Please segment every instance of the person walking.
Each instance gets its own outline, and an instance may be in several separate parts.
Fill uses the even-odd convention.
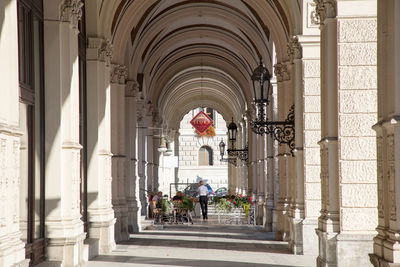
[[[203,181],[200,181],[199,184],[198,192],[199,196],[199,200],[202,212],[203,218],[203,220],[207,220],[208,218],[207,214],[208,196],[209,192],[207,187],[205,186]]]

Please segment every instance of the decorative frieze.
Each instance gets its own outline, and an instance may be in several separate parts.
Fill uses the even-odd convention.
[[[302,48],[300,44],[297,36],[292,36],[289,41],[287,45],[287,52],[291,63],[293,63],[293,60],[302,58]]]
[[[128,74],[127,67],[122,65],[116,64],[112,64],[110,72],[110,83],[119,84],[125,84],[126,78],[127,80]]]
[[[79,32],[78,27],[78,23],[82,16],[82,8],[84,4],[81,0],[65,0],[63,4],[61,6],[61,15],[60,17],[61,21],[69,21],[72,29],[74,29],[76,34],[80,33]]]
[[[317,24],[324,24],[325,19],[331,18],[335,18],[337,13],[337,4],[336,0],[314,0],[315,6],[315,13],[313,14],[314,18],[313,21]]]

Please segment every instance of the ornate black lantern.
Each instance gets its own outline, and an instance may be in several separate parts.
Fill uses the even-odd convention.
[[[237,137],[237,127],[233,120],[233,119],[232,117],[232,121],[228,126],[228,134],[229,140],[233,145],[236,141]]]
[[[230,143],[231,141],[231,146],[232,147],[227,150],[229,156],[234,158],[238,158],[247,163],[248,163],[248,146],[247,146],[243,149],[235,149],[235,145],[237,137],[237,126],[234,122],[232,117],[232,121],[228,126],[228,136]],[[225,148],[225,144],[222,139],[219,145],[221,155],[222,159],[223,159]],[[228,161],[230,159],[228,156]]]
[[[267,68],[265,68],[260,58],[260,64],[253,72],[252,76],[254,95],[255,96],[254,103],[256,110],[256,117],[250,124],[252,131],[259,135],[270,134],[280,144],[287,144],[289,147],[292,154],[295,147],[295,129],[294,104],[291,108],[285,121],[269,121],[266,112],[269,101],[270,89],[271,85],[270,82],[271,76]]]
[[[262,60],[260,57],[260,62],[258,67],[254,70],[251,78],[253,83],[253,89],[255,98],[254,101],[256,103],[264,103],[269,104],[269,100],[270,80],[271,76],[267,68],[265,68],[262,62]],[[266,86],[265,82],[267,82]]]
[[[225,150],[226,145],[225,144],[222,139],[220,143],[219,142],[219,146],[221,158],[221,160],[219,161],[226,162],[230,163],[236,166],[237,164],[237,159],[235,158],[227,157],[229,158],[224,158]]]

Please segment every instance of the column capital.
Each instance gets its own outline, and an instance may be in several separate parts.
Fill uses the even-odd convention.
[[[112,52],[112,44],[109,39],[100,38],[96,37],[89,37],[88,40],[88,50],[87,59],[90,60],[96,60],[101,61],[106,63],[106,66],[109,66],[111,64]]]
[[[137,82],[133,80],[129,80],[126,82],[125,91],[125,97],[137,97],[139,92],[138,93],[139,86]]]
[[[278,82],[282,82],[290,80],[290,74],[288,70],[287,64],[285,63],[276,63],[274,66],[274,72]]]
[[[64,1],[60,8],[60,20],[63,21],[70,22],[71,27],[75,32],[77,34],[79,33],[78,26],[79,19],[80,21],[82,17],[82,6],[84,5],[82,1],[78,0],[64,0]]]
[[[326,19],[331,18],[335,18],[337,14],[337,1],[335,0],[314,0],[315,6],[315,15],[312,15],[314,24],[318,24],[323,25],[325,20]]]
[[[287,51],[291,64],[296,59],[301,59],[302,57],[302,48],[297,36],[292,36],[289,41],[287,45]]]
[[[250,105],[246,111],[246,115],[247,121],[251,121],[256,118],[256,111],[253,105]]]
[[[128,74],[127,67],[123,65],[115,64],[111,64],[110,77],[110,83],[115,84],[125,84],[126,78],[127,80]]]

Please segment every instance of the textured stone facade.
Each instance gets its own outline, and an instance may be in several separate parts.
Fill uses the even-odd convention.
[[[200,137],[194,132],[194,128],[191,126],[190,122],[194,116],[198,113],[198,110],[193,110],[184,116],[181,122],[179,132],[179,159],[178,182],[183,183],[189,182],[190,183],[196,182],[197,176],[207,179],[213,190],[215,190],[221,187],[228,187],[228,163],[220,161],[221,157],[219,148],[219,144],[222,138],[227,145],[227,132],[226,123],[222,116],[217,112],[215,110],[215,124],[214,122],[216,136],[212,137]],[[199,166],[199,149],[204,146],[211,148],[213,166]],[[225,159],[227,156],[227,152],[225,152]]]

